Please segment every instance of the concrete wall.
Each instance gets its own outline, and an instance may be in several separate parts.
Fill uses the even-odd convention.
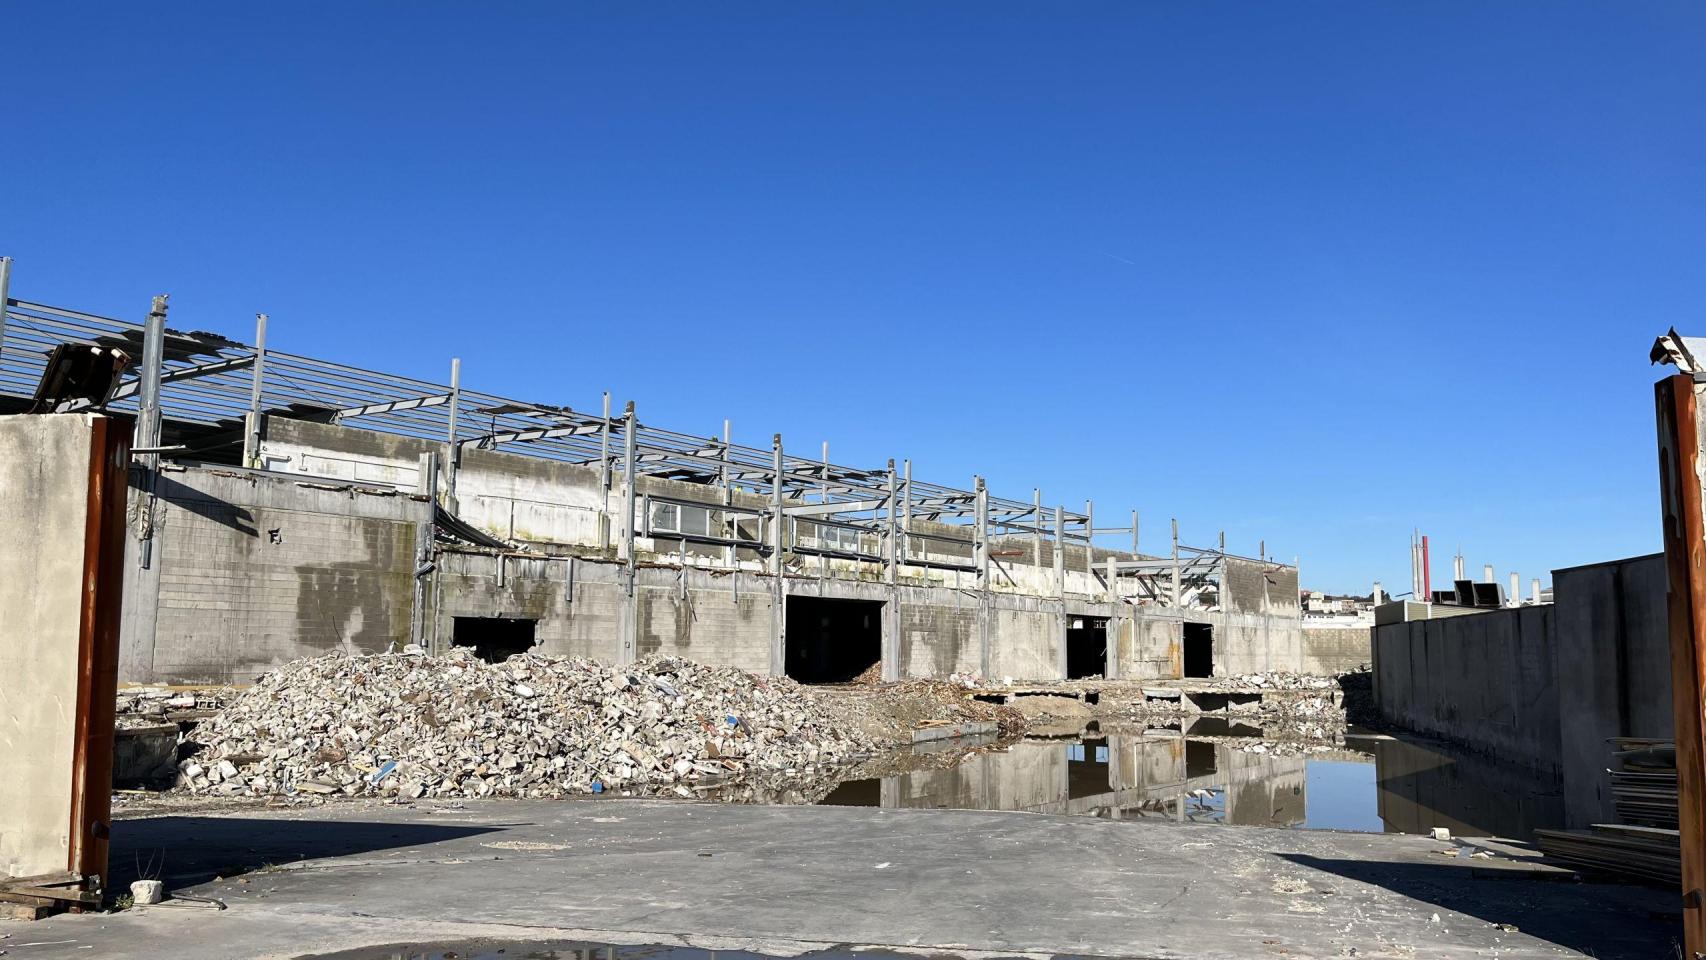
[[[121,642],[121,680],[187,683],[247,682],[273,667],[297,658],[332,652],[376,652],[411,641],[418,540],[430,525],[430,502],[389,488],[303,480],[255,471],[172,468],[162,469],[155,491],[154,524],[148,542],[132,537],[128,545],[125,626]],[[133,510],[149,495],[132,488]]]
[[[1311,626],[1306,619],[1301,632],[1302,650],[1302,672],[1321,675],[1339,675],[1372,665],[1372,628],[1368,626]]]
[[[1402,727],[1474,746],[1535,770],[1557,774],[1561,765],[1555,643],[1552,635],[1552,607],[1542,606],[1490,611],[1477,615],[1393,624],[1376,628],[1374,648],[1376,696],[1382,718]]]
[[[1555,604],[1381,625],[1374,632],[1375,695],[1382,718],[1405,728],[1434,735],[1560,778],[1566,820],[1571,827],[1609,821],[1614,816],[1607,768],[1613,737],[1669,738],[1672,734],[1665,571],[1662,554],[1554,571]]]
[[[0,416],[0,705],[0,756],[6,757],[6,774],[0,778],[0,876],[28,876],[67,869],[73,797],[73,762],[79,677],[79,654],[91,449],[91,418],[80,416]]]
[[[665,652],[757,670],[778,670],[776,578],[759,552],[646,534],[646,497],[665,497],[706,504],[716,522],[755,536],[758,521],[739,509],[768,509],[769,497],[645,475],[635,479],[635,581],[631,597],[619,551],[626,478],[617,470],[606,485],[600,469],[496,451],[464,450],[454,494],[459,517],[495,536],[528,545],[532,556],[503,556],[484,548],[437,545],[419,554],[431,513],[430,494],[448,499],[447,474],[439,470],[436,491],[424,490],[430,457],[443,458],[445,445],[327,424],[268,418],[260,451],[267,470],[176,469],[161,484],[157,526],[148,543],[134,542],[124,679],[193,682],[243,681],[280,662],[333,650],[370,651],[415,639],[438,651],[451,646],[459,618],[507,617],[531,619],[542,651],[616,661]],[[784,593],[882,602],[885,672],[891,677],[973,672],[1025,681],[1064,677],[1067,618],[1085,616],[1109,621],[1110,676],[1142,679],[1179,676],[1179,625],[1187,617],[1214,625],[1217,673],[1297,668],[1301,650],[1295,568],[1230,558],[1218,605],[1181,610],[1140,605],[1113,595],[1087,565],[1130,553],[1063,546],[1064,575],[1055,576],[1053,543],[1042,543],[1040,566],[1029,538],[999,540],[987,591],[978,592],[975,574],[902,563],[892,586],[882,564],[790,552],[784,556]],[[914,519],[907,556],[965,563],[974,556],[968,527]],[[791,542],[805,548],[818,541],[817,525],[801,520]],[[430,557],[431,574],[417,579],[414,570]]]
[[[1666,569],[1662,553],[1648,556],[1555,571],[1553,575],[1559,667],[1559,697],[1566,706],[1561,715],[1564,802],[1570,827],[1613,820],[1614,808],[1607,769],[1610,737],[1671,738],[1674,728],[1671,698]]]

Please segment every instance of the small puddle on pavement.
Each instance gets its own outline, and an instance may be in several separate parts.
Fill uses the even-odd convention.
[[[665,945],[636,945],[614,946],[581,942],[544,941],[528,942],[474,940],[429,944],[393,944],[327,954],[301,955],[294,960],[776,960],[767,955],[743,951],[711,951],[697,948]],[[886,951],[838,948],[801,954],[789,960],[919,960],[920,954],[902,955]],[[954,956],[945,952],[935,956]]]
[[[1456,835],[1528,838],[1534,828],[1560,825],[1563,809],[1557,784],[1434,744],[1353,734],[1334,744],[1263,739],[1260,725],[1218,717],[1203,717],[1183,724],[1104,731],[1096,724],[1057,736],[1031,736],[1001,747],[945,741],[842,773],[842,779],[764,792],[738,799],[767,802],[926,809],[1007,810],[1083,815],[1122,820],[1161,819],[1201,823],[1368,832],[1424,833],[1445,826]]]

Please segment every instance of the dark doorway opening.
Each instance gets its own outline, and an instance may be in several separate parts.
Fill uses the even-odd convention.
[[[500,663],[517,654],[529,651],[535,646],[537,619],[491,617],[454,617],[453,623],[452,646],[471,648],[477,657],[489,663]]]
[[[1106,676],[1107,664],[1107,620],[1102,618],[1081,618],[1075,617],[1068,620],[1067,641],[1067,679],[1101,678]]]
[[[798,682],[820,684],[850,682],[881,661],[882,602],[797,596],[786,598],[785,619],[785,662],[787,675]]]
[[[1185,775],[1186,779],[1212,775],[1216,772],[1217,765],[1215,744],[1211,741],[1186,739],[1185,760],[1186,766]]]
[[[1214,676],[1213,651],[1213,627],[1208,624],[1186,622],[1183,626],[1183,676],[1187,678],[1207,678]]]

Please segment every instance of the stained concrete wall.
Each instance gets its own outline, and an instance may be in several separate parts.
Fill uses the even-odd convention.
[[[1607,775],[1611,737],[1669,738],[1672,734],[1665,572],[1662,554],[1554,571],[1554,604],[1376,626],[1373,643],[1375,695],[1382,718],[1405,728],[1432,734],[1560,779],[1566,821],[1573,827],[1609,820],[1614,814]]]
[[[0,416],[0,704],[0,755],[6,758],[6,774],[0,778],[0,874],[17,878],[67,869],[79,666],[79,646],[92,434],[91,417],[69,416]]]
[[[1301,632],[1302,672],[1323,675],[1340,675],[1370,666],[1372,662],[1372,626],[1311,626],[1306,619]]]
[[[1476,615],[1378,626],[1374,646],[1376,695],[1382,719],[1408,729],[1464,743],[1539,771],[1556,774],[1561,768],[1556,650],[1552,632],[1552,607],[1541,606],[1489,611]]]
[[[154,491],[154,524],[147,542],[132,536],[127,551],[126,613],[121,638],[120,680],[189,683],[248,682],[272,667],[302,657],[332,652],[371,653],[412,640],[418,538],[430,527],[431,505],[426,499],[383,487],[310,481],[256,471],[167,468],[162,469]],[[133,512],[138,512],[150,494],[132,486]]]
[[[454,497],[460,517],[493,535],[529,544],[539,557],[503,557],[478,548],[436,547],[430,577],[415,578],[417,540],[431,516],[423,464],[446,453],[443,444],[326,424],[268,418],[261,450],[268,471],[179,470],[162,485],[158,525],[148,546],[150,563],[133,556],[136,578],[126,619],[126,680],[241,681],[286,660],[331,650],[370,651],[415,638],[440,651],[452,645],[458,617],[532,618],[543,651],[615,661],[664,652],[756,670],[778,670],[774,575],[757,551],[644,536],[646,496],[698,502],[754,535],[757,521],[719,507],[767,509],[769,497],[657,477],[636,477],[635,593],[630,600],[618,556],[626,478],[617,470],[606,487],[599,469],[496,451],[464,450]],[[784,558],[786,593],[883,602],[885,668],[891,676],[939,676],[958,671],[1037,681],[1064,677],[1066,620],[1080,615],[1109,621],[1110,676],[1141,679],[1179,676],[1179,625],[1186,616],[1214,625],[1217,673],[1295,668],[1301,649],[1295,568],[1231,559],[1220,609],[1141,608],[1111,594],[1086,565],[1130,553],[1066,545],[1064,577],[1055,577],[1051,542],[1037,565],[1028,539],[1007,538],[996,550],[989,590],[980,597],[973,574],[902,563],[891,586],[881,564],[789,552]],[[966,562],[973,556],[967,527],[913,520],[909,556]],[[818,536],[814,525],[801,520],[796,543],[808,547]],[[449,495],[440,470],[437,495]]]
[[[1674,728],[1671,695],[1667,600],[1667,573],[1662,553],[1553,572],[1560,695],[1564,805],[1570,827],[1613,820],[1615,811],[1608,773],[1610,737],[1671,738]]]

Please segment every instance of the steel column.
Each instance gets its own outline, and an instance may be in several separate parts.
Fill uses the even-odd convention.
[[[773,580],[771,674],[779,676],[786,674],[785,637],[785,618],[786,586],[784,556],[786,520],[783,509],[783,468],[784,458],[782,436],[778,433],[773,435],[772,449],[773,465],[771,493],[771,569]]]
[[[1176,518],[1171,520],[1172,535],[1172,606],[1177,607],[1183,607],[1182,599],[1179,542],[1178,522]]]
[[[0,351],[3,351],[6,327],[6,310],[9,300],[9,288],[13,259],[9,257],[0,257]]]
[[[254,359],[251,368],[251,380],[250,403],[245,433],[242,463],[251,470],[260,468],[260,446],[262,423],[262,400],[268,316],[262,312],[256,316],[256,338]]]
[[[458,512],[457,491],[461,454],[461,446],[458,435],[458,424],[460,401],[460,358],[453,358],[451,363],[450,392],[447,427],[447,439],[448,449],[445,468],[446,506],[453,513]]]

